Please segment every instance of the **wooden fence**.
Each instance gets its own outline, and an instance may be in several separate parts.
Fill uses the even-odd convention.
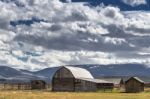
[[[20,83],[11,84],[9,83],[2,83],[4,84],[0,84],[0,90],[30,90],[31,89],[31,85],[30,84]]]
[[[31,90],[31,84],[29,83],[4,83],[0,84],[0,90]],[[45,90],[51,90],[51,85],[47,84]]]

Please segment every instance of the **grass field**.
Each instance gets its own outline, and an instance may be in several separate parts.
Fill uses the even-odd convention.
[[[81,92],[77,93],[61,92],[63,93],[59,92],[58,93],[56,92],[50,92],[34,91],[1,91],[0,94],[0,99],[150,99],[150,94],[149,92],[137,93],[117,93],[119,92],[113,93],[109,92],[105,93],[98,92],[92,93],[88,92],[82,93]]]

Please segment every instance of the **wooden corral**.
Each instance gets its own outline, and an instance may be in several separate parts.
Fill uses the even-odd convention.
[[[0,86],[0,90],[30,90],[31,89],[31,85],[28,83],[1,83]]]
[[[150,83],[145,83],[145,87],[150,88]]]
[[[46,89],[46,82],[42,80],[32,80],[31,83],[31,90],[40,89]]]
[[[109,82],[96,79],[94,79],[90,72],[82,68],[74,67],[66,66],[64,67],[63,67],[57,70],[52,79],[52,91],[94,91],[98,90],[100,85],[98,84],[104,84],[102,85],[106,84],[110,86],[113,83],[109,83]],[[100,87],[103,88],[105,87]]]
[[[137,77],[132,77],[128,79],[125,83],[125,88],[126,92],[131,93],[141,92],[144,91],[144,81],[141,80]]]

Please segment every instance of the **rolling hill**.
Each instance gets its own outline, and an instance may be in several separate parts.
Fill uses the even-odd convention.
[[[147,67],[147,66],[140,64],[112,64],[108,65],[74,65],[72,66],[84,68],[90,71],[92,75],[96,78],[103,77],[124,77],[133,76],[146,77],[150,77],[150,68]],[[52,77],[56,70],[61,67],[53,67],[47,68],[34,72],[20,69],[20,70],[15,69],[7,66],[0,66],[0,78],[3,79],[11,80],[22,81],[29,81],[35,79],[40,79],[48,81],[46,82],[51,82]]]

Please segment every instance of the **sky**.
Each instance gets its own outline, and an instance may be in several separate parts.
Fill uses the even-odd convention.
[[[96,5],[92,6],[93,1],[91,4],[82,2],[75,3],[70,0],[66,0],[65,3],[58,0],[0,0],[0,64],[3,65],[18,68],[32,70],[38,70],[43,68],[57,66],[66,65],[89,64],[114,64],[135,63],[144,64],[148,66],[150,65],[150,21],[149,2],[146,0],[117,0],[121,3],[116,2],[117,5],[113,5],[115,2],[103,2],[103,0]],[[120,5],[124,5],[124,8],[120,6]]]

